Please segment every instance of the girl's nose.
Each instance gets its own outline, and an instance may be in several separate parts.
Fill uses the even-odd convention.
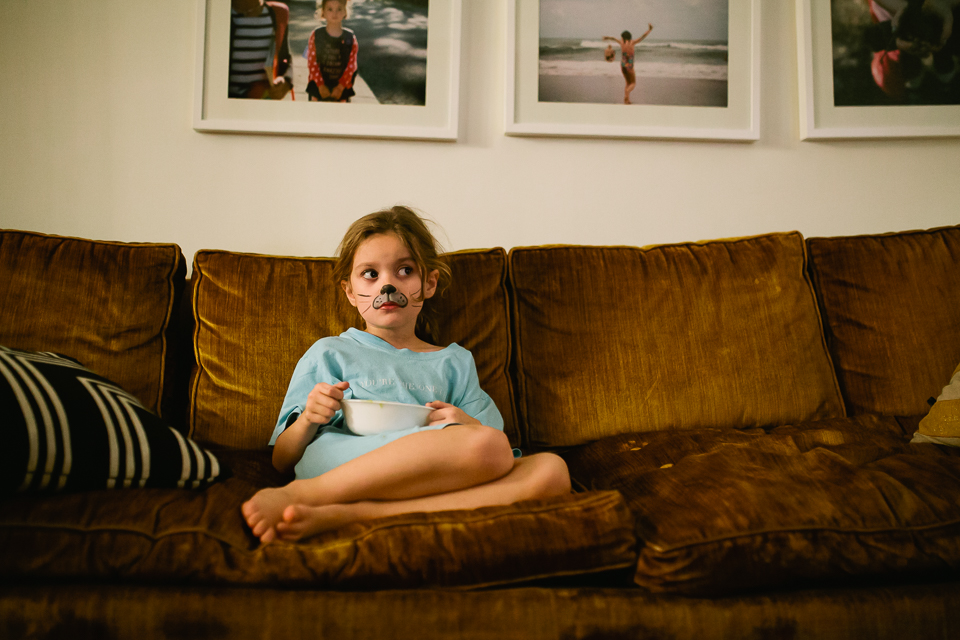
[[[394,293],[398,290],[392,285],[390,284],[386,284],[381,288],[380,293],[383,294],[389,294]]]

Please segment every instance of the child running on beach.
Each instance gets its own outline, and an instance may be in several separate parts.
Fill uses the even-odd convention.
[[[284,487],[262,489],[242,506],[242,514],[253,533],[265,544],[275,539],[296,540],[358,521],[402,513],[476,508],[569,493],[570,479],[564,461],[554,454],[542,453],[516,459],[503,431],[503,420],[494,402],[480,387],[472,354],[455,343],[442,348],[424,340],[432,319],[428,302],[450,282],[450,269],[439,255],[440,247],[422,219],[411,210],[400,206],[365,216],[350,226],[338,249],[334,277],[364,322],[364,330],[350,329],[340,335],[323,338],[311,346],[296,366],[271,440],[274,466],[284,473],[295,469],[296,479]],[[418,403],[432,408],[429,425],[371,436],[354,435],[344,424],[340,401],[347,398]]]
[[[631,104],[630,95],[636,85],[636,78],[634,66],[635,52],[635,46],[645,39],[653,29],[653,25],[648,23],[648,30],[638,38],[632,40],[632,35],[630,31],[623,31],[620,38],[609,36],[603,36],[604,41],[610,40],[619,44],[621,51],[621,70],[624,76],[626,84],[624,94],[624,104]]]
[[[355,33],[341,24],[348,14],[348,0],[317,0],[316,18],[325,23],[322,27],[315,29],[309,38],[307,48],[303,56],[308,60],[309,80],[307,91],[311,101],[349,102],[354,93],[353,86],[358,69],[357,55],[358,45]]]

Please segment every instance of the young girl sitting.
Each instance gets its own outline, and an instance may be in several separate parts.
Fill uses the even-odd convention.
[[[542,453],[516,459],[503,429],[502,417],[490,397],[481,389],[472,355],[456,343],[442,348],[421,339],[431,330],[429,300],[449,283],[450,270],[440,257],[439,245],[419,216],[405,207],[396,207],[363,217],[351,226],[339,246],[335,274],[350,304],[357,309],[366,328],[318,340],[301,359],[294,371],[272,439],[274,464],[281,472],[295,471],[296,479],[284,487],[262,489],[241,507],[243,515],[252,532],[265,544],[275,539],[296,540],[357,521],[403,513],[475,508],[559,495],[571,491],[566,465],[557,455]],[[368,436],[354,435],[344,424],[339,400],[348,398],[424,404],[433,409],[427,426]]]

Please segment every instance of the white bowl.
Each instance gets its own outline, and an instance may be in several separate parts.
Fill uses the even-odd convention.
[[[427,418],[433,410],[427,406],[395,402],[351,399],[340,401],[347,427],[356,434],[363,435],[371,435],[413,427],[426,426],[428,422]]]

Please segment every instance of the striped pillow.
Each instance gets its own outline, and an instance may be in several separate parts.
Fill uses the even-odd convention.
[[[22,351],[0,346],[0,413],[3,417],[0,433],[5,444],[0,449],[0,492],[19,492],[152,487],[199,488],[225,476],[227,471],[214,455],[162,422],[160,418],[145,409],[136,398],[112,382],[92,372],[73,359],[53,353]]]

